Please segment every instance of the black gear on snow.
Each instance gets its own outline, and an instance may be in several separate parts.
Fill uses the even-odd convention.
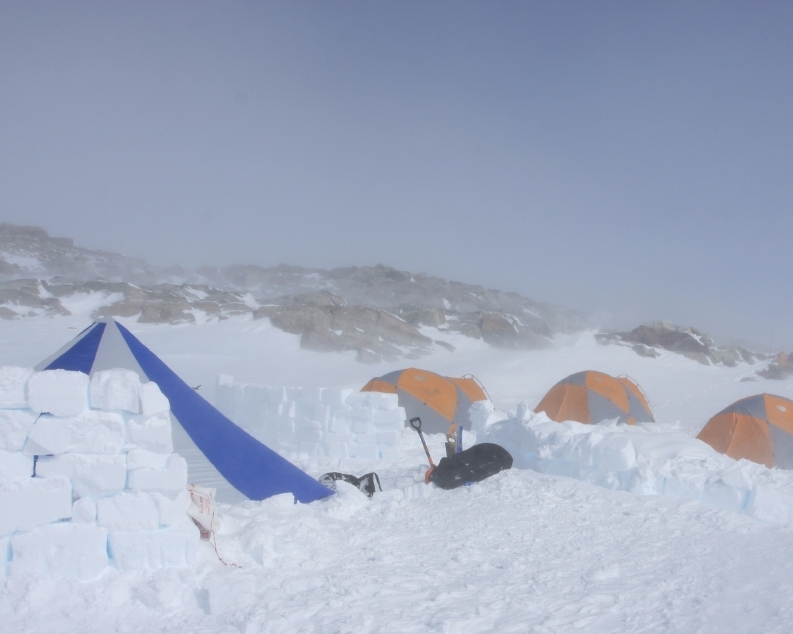
[[[335,481],[342,480],[355,486],[369,497],[371,498],[376,491],[375,486],[375,482],[379,491],[383,491],[380,484],[379,476],[374,472],[369,473],[359,477],[338,472],[329,472],[318,478],[319,482],[331,490],[335,491]]]
[[[501,471],[512,468],[513,459],[509,452],[501,446],[491,443],[480,443],[450,457],[442,458],[437,467],[432,470],[429,480],[444,489],[453,489],[471,482],[478,482],[492,476]]]

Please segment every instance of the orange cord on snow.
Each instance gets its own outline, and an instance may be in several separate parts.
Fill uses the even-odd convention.
[[[199,529],[201,538],[207,540],[212,546],[220,562],[225,566],[232,566],[238,568],[242,567],[235,563],[229,563],[224,560],[219,553],[216,542],[216,535],[214,531],[203,527],[194,517],[193,521]],[[214,522],[216,517],[214,507],[214,503],[209,507],[213,509],[212,513],[212,517],[210,522],[210,526],[214,525]],[[209,496],[211,501],[214,502],[214,499],[210,492]],[[192,490],[191,492],[191,499],[193,499]]]
[[[215,533],[212,531],[208,531],[211,537],[207,537],[207,541],[212,545],[219,560],[223,565],[228,566],[232,566],[238,568],[242,567],[235,563],[227,563],[220,555],[216,545],[216,540]],[[213,541],[212,537],[215,538]]]

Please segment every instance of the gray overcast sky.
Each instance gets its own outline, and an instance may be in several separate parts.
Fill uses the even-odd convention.
[[[791,275],[793,214],[793,2],[594,2],[36,2],[0,1],[0,220],[44,226],[52,235],[72,237],[82,246],[116,251],[162,264],[287,263],[321,267],[383,263],[505,290],[594,312],[612,325],[633,327],[643,320],[665,318],[720,334],[741,337],[793,346]]]

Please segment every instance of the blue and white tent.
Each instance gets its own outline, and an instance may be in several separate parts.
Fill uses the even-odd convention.
[[[183,381],[161,360],[124,327],[109,317],[93,324],[55,354],[38,365],[35,370],[63,369],[91,374],[98,371],[120,368],[136,371],[143,382],[154,381],[170,402],[174,450],[187,460],[189,481],[200,486],[217,488],[217,501],[233,503],[249,500],[260,500],[282,493],[291,492],[298,501],[306,503],[331,495],[330,490],[254,438],[223,415]]]

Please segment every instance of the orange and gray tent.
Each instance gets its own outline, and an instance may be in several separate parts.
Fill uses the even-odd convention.
[[[717,451],[738,460],[742,458],[771,467],[793,469],[793,401],[777,396],[766,394],[760,394],[742,399],[729,406],[710,419],[696,437],[709,444]]]
[[[429,433],[446,433],[452,423],[470,430],[469,408],[473,402],[489,399],[475,379],[466,377],[462,378],[443,377],[435,373],[414,368],[403,369],[372,379],[362,388],[362,392],[370,392],[397,393],[399,405],[405,409],[407,420],[419,416],[422,422],[422,431]]]
[[[553,386],[536,407],[535,412],[545,412],[548,417],[558,422],[571,420],[589,424],[595,424],[605,420],[618,419],[620,423],[634,424],[638,422],[655,422],[647,399],[637,384],[627,377],[615,377],[596,371],[582,371],[569,376]]]

